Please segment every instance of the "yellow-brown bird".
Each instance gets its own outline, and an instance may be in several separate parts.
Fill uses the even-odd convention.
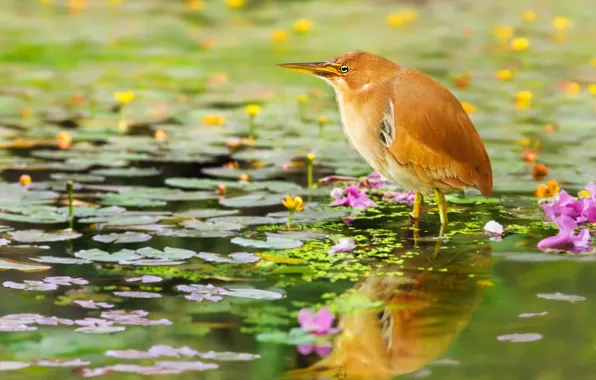
[[[486,197],[490,196],[493,185],[491,163],[485,147],[472,122],[456,97],[446,88],[431,77],[419,71],[401,66],[384,58],[366,52],[354,51],[342,54],[328,61],[323,62],[279,64],[284,68],[316,75],[331,85],[335,91],[344,131],[350,143],[374,169],[387,179],[415,192],[413,219],[418,221],[423,207],[423,194],[434,192],[440,215],[441,225],[448,224],[447,209],[444,193],[468,187],[477,189]]]

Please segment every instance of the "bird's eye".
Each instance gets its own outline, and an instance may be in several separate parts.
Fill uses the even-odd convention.
[[[341,72],[345,74],[346,73],[349,71],[349,67],[347,65],[343,65],[339,68],[340,72]]]

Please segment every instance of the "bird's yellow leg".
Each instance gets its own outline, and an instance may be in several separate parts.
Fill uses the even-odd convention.
[[[415,220],[418,220],[421,214],[424,202],[423,196],[421,193],[417,192],[415,194],[415,198],[413,208],[412,218]]]
[[[444,194],[438,189],[434,189],[435,196],[435,200],[437,204],[439,210],[440,216],[441,225],[443,226],[447,226],[448,222],[447,211],[447,206]]]

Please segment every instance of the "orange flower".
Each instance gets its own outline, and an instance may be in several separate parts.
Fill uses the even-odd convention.
[[[28,175],[26,174],[24,174],[20,176],[19,181],[22,186],[26,186],[30,184],[32,181],[31,177]]]
[[[56,138],[58,147],[61,149],[68,149],[72,144],[72,137],[70,133],[66,131],[61,131],[57,136]]]
[[[528,148],[524,148],[524,160],[527,162],[535,162],[536,160],[536,156],[534,152],[530,149]]]
[[[154,134],[154,137],[157,142],[161,142],[165,141],[167,137],[166,132],[162,129],[157,129]]]
[[[560,190],[558,182],[554,179],[548,180],[546,184],[548,188],[556,194],[558,194]]]
[[[541,180],[548,175],[548,170],[546,166],[541,164],[535,164],[533,167],[532,173],[532,177],[537,181]]]

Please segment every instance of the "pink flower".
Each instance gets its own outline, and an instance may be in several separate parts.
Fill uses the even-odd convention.
[[[560,247],[560,246],[569,245],[573,246],[572,251],[576,253],[586,250],[586,249],[590,243],[590,234],[588,229],[582,229],[577,236],[574,232],[578,224],[573,218],[567,215],[562,214],[553,218],[553,219],[559,228],[559,233],[555,236],[548,237],[540,241],[537,246],[539,249],[543,250],[547,248]]]
[[[298,313],[297,320],[302,328],[316,335],[322,335],[336,333],[338,329],[333,329],[332,327],[334,320],[333,314],[331,312],[327,307],[323,307],[315,314],[309,309],[303,309]]]
[[[585,206],[582,202],[577,200],[577,198],[570,196],[566,191],[562,190],[559,195],[558,200],[552,203],[545,203],[541,206],[547,217],[547,219],[552,220],[560,215],[564,215],[568,216],[572,218],[576,218],[582,215],[582,212]]]
[[[355,240],[351,238],[340,238],[338,243],[331,248],[327,253],[330,254],[334,254],[340,252],[350,252],[354,250],[356,246],[355,244]]]
[[[332,203],[333,206],[346,206],[354,208],[363,208],[376,207],[376,205],[367,195],[365,190],[361,191],[354,185],[350,185],[345,191],[345,196],[334,201]]]

